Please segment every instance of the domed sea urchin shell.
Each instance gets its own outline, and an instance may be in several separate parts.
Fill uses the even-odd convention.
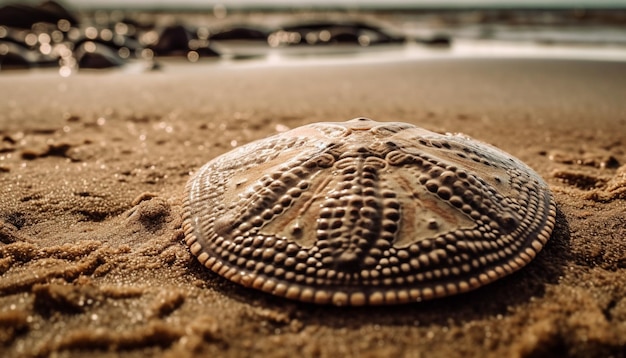
[[[304,126],[245,145],[210,161],[194,174],[186,186],[184,205],[184,227],[187,244],[203,265],[231,281],[289,299],[322,304],[349,305],[374,305],[413,302],[470,291],[516,271],[531,261],[549,239],[555,223],[556,207],[545,182],[531,169],[515,158],[493,147],[461,135],[441,135],[405,123],[391,122],[383,123],[360,118],[342,123],[317,123]]]

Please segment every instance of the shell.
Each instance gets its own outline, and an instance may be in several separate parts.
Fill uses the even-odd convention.
[[[186,186],[183,217],[186,242],[203,265],[231,281],[289,299],[322,304],[347,305],[378,305],[421,301],[470,291],[512,273],[529,263],[547,242],[555,225],[556,207],[546,183],[533,170],[507,153],[462,135],[439,134],[400,122],[376,122],[363,117],[341,123],[315,123],[247,144],[210,161],[193,175]]]

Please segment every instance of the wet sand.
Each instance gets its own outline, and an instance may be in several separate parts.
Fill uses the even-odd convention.
[[[380,64],[274,67],[201,65],[187,70],[137,74],[86,72],[66,79],[50,72],[3,73],[0,80],[0,353],[2,357],[32,356],[210,356],[343,357],[403,356],[407,357],[502,356],[626,356],[626,101],[626,63],[547,60],[479,60],[421,61]],[[201,266],[184,245],[181,227],[181,193],[190,173],[212,158],[237,146],[282,130],[317,121],[344,121],[359,115],[382,121],[405,121],[439,132],[461,132],[512,153],[538,172],[549,184],[560,210],[555,231],[546,247],[531,264],[513,275],[468,294],[433,301],[390,307],[356,308],[317,306],[280,299],[232,284]]]

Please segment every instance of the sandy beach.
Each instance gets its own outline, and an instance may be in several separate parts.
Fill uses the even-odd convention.
[[[327,357],[539,357],[543,356],[626,357],[626,91],[625,62],[524,59],[441,59],[374,63],[286,66],[239,64],[224,66],[210,63],[146,73],[84,72],[65,78],[52,71],[11,72],[0,75],[0,352],[3,357],[157,356],[168,357],[218,356]],[[556,227],[549,242],[532,263],[516,273],[471,293],[436,300],[396,306],[360,308],[321,306],[294,302],[235,285],[200,265],[184,243],[181,225],[181,198],[188,176],[209,160],[242,144],[308,123],[323,121],[343,121],[360,116],[380,121],[403,121],[437,132],[461,132],[514,155],[538,172],[550,186],[559,208]]]

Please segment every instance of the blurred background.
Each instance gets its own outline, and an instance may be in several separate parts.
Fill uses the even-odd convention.
[[[567,1],[563,0],[490,0],[476,1],[462,0],[384,1],[362,0],[331,1],[239,0],[222,1],[192,0],[174,1],[122,0],[11,1],[1,0],[0,5],[0,72],[24,70],[55,70],[62,76],[69,76],[83,70],[161,71],[203,64],[208,66],[238,64],[276,66],[334,62],[375,61],[398,61],[457,57],[521,57],[589,59],[611,61],[626,61],[626,1],[616,0]]]

